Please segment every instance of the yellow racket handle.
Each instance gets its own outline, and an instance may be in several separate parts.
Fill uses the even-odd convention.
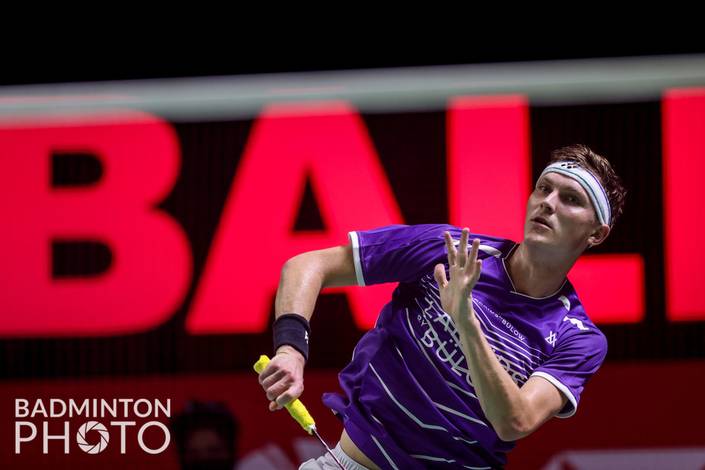
[[[315,428],[315,423],[312,417],[301,401],[297,399],[284,406],[289,413],[302,427],[307,433],[311,434]],[[267,355],[261,355],[258,361],[254,364],[253,368],[259,375],[265,368],[270,360]]]

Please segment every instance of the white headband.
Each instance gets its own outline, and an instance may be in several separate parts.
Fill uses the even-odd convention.
[[[580,184],[584,189],[588,195],[599,219],[600,223],[610,225],[611,219],[611,210],[608,198],[605,190],[598,180],[593,174],[579,166],[577,163],[570,161],[554,162],[547,166],[542,172],[540,177],[547,173],[552,172],[561,174],[571,178]]]

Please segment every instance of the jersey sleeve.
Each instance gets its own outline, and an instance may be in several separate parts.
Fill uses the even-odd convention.
[[[556,416],[562,418],[568,418],[575,414],[585,385],[602,364],[607,354],[607,341],[605,337],[594,325],[585,326],[580,321],[578,325],[563,321],[566,328],[563,335],[560,335],[552,354],[542,365],[535,369],[531,375],[539,376],[547,380],[555,386],[567,397],[568,401],[563,409]]]
[[[391,282],[410,282],[433,270],[434,265],[447,259],[443,234],[447,229],[453,233],[459,229],[449,225],[439,224],[425,224],[421,225],[391,225],[365,231],[351,231],[348,235],[352,247],[356,274],[358,285],[363,286]]]

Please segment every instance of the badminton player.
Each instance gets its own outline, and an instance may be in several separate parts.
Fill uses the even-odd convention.
[[[349,469],[376,469],[455,468],[486,469],[503,467],[516,441],[532,433],[551,417],[568,418],[576,413],[586,382],[598,370],[607,353],[607,340],[587,315],[576,292],[566,276],[580,255],[591,247],[603,243],[623,209],[626,192],[608,160],[581,144],[555,150],[528,199],[522,243],[446,225],[393,225],[365,231],[350,231],[347,245],[300,254],[285,262],[276,298],[274,332],[276,355],[258,378],[274,411],[302,394],[304,366],[308,357],[309,323],[318,294],[323,287],[398,282],[391,299],[381,310],[375,327],[366,333],[355,347],[351,361],[338,375],[344,394],[324,394],[323,401],[345,424],[335,455]],[[301,469],[339,468],[329,454],[303,463]]]

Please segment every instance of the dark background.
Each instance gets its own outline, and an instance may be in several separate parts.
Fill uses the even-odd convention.
[[[155,33],[150,37],[142,37],[143,31],[110,30],[97,34],[88,29],[83,35],[68,28],[60,30],[37,43],[5,35],[7,47],[3,52],[0,85],[5,85],[166,78],[399,67],[638,56],[674,54],[705,53],[705,38],[686,24],[663,25],[631,24],[632,30],[624,29],[622,24],[609,26],[602,21],[583,25],[567,24],[510,26],[499,24],[478,30],[478,18],[473,18],[474,22],[454,32],[439,32],[442,26],[411,28],[399,33],[381,32],[359,24],[357,28],[309,30],[303,26],[299,29],[271,29],[249,32],[240,27],[204,34],[186,29],[180,33]],[[495,17],[486,17],[487,22],[497,21]]]

